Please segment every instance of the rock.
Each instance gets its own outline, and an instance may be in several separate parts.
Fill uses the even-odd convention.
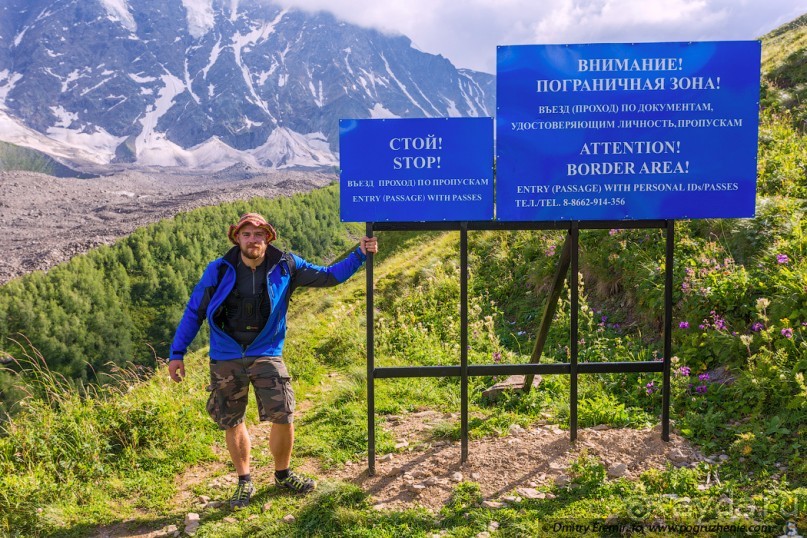
[[[591,430],[596,431],[602,431],[611,429],[609,425],[603,424],[599,424],[592,427]]]
[[[386,504],[382,503],[379,503],[372,506],[372,509],[377,511],[381,511],[387,508]]]
[[[431,477],[427,479],[422,483],[426,486],[434,486],[438,484],[440,480],[436,477]]]
[[[539,492],[533,488],[518,488],[517,490],[519,494],[528,499],[541,499],[545,498],[545,493]]]
[[[409,446],[409,442],[407,441],[403,441],[395,445],[395,449],[397,450],[401,450]]]
[[[478,473],[472,473],[471,475],[471,479],[475,481],[478,481],[481,477],[482,476]]]
[[[262,508],[263,512],[266,512],[270,510],[272,506],[272,502],[268,502],[264,504]]]
[[[525,432],[524,428],[518,424],[512,424],[509,429],[509,433],[512,435],[518,435]]]
[[[392,461],[393,459],[393,455],[392,453],[382,456],[379,460],[379,462],[383,462],[381,463]]]
[[[235,518],[231,517],[226,517],[222,519],[224,520],[223,521],[230,524],[236,524],[237,522],[237,520]]]
[[[502,497],[502,500],[510,504],[516,504],[522,501],[521,497],[509,495],[510,496],[506,496]]]
[[[627,470],[627,466],[625,463],[621,463],[609,467],[607,471],[607,475],[612,478],[617,478],[625,476]]]
[[[413,484],[410,489],[415,493],[418,494],[422,493],[426,488],[428,486],[426,486],[422,484]]]
[[[175,525],[169,525],[165,527],[155,536],[172,536],[179,532],[178,527]]]
[[[488,525],[488,531],[493,532],[499,529],[500,525],[497,521],[490,521]]]
[[[210,503],[210,497],[202,495],[198,497],[198,502],[202,504],[207,504],[209,501]]]
[[[484,399],[495,400],[504,392],[516,392],[523,391],[525,376],[521,375],[514,375],[501,382],[494,385],[481,393]],[[539,386],[542,379],[540,375],[535,375],[533,381],[532,387],[535,388]]]
[[[296,520],[295,516],[294,516],[291,514],[287,514],[282,518],[283,522],[290,524],[290,523],[294,523]]]
[[[719,460],[722,462],[724,462],[730,459],[730,457],[726,454],[720,454],[719,456]]]
[[[247,521],[251,521],[257,519],[259,516],[256,514],[251,514],[247,519]]]
[[[456,483],[462,482],[464,478],[463,474],[460,472],[456,472],[451,475],[451,480]]]
[[[668,459],[674,462],[679,463],[683,463],[687,461],[688,457],[680,448],[673,448],[668,454]]]
[[[496,501],[486,500],[482,502],[482,506],[486,508],[493,509],[498,509],[503,507],[504,503]]]
[[[554,483],[559,487],[564,487],[570,484],[571,483],[571,479],[569,476],[565,475],[560,475],[555,478]]]
[[[476,538],[490,538],[490,534],[488,531],[484,531],[479,533],[476,535]]]
[[[188,535],[192,535],[196,533],[200,525],[200,518],[199,514],[195,513],[187,513],[185,519],[185,524],[184,533]]]

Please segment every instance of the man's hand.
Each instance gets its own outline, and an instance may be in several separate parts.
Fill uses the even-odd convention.
[[[378,244],[377,237],[373,237],[371,238],[366,236],[361,239],[360,243],[360,247],[363,254],[374,253],[378,252]]]
[[[171,360],[168,365],[168,369],[170,378],[175,382],[181,382],[185,376],[184,361],[180,360]]]

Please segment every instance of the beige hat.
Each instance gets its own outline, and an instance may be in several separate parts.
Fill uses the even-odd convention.
[[[230,226],[228,234],[230,241],[234,244],[238,244],[236,236],[241,228],[246,224],[250,224],[256,227],[264,229],[267,233],[267,238],[266,242],[269,243],[273,241],[277,238],[277,234],[275,230],[266,220],[263,216],[257,213],[246,213],[240,217],[238,223]]]

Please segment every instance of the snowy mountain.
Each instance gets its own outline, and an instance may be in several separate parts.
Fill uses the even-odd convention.
[[[237,162],[277,168],[334,166],[338,163],[338,119],[494,115],[494,76],[455,68],[447,59],[416,50],[405,36],[391,36],[338,21],[328,14],[283,9],[265,0],[0,0],[0,140],[41,150],[71,164],[129,163],[219,169]]]

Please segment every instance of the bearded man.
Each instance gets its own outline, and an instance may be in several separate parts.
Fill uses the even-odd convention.
[[[231,509],[247,507],[254,490],[250,474],[251,441],[244,421],[250,385],[254,388],[260,420],[272,422],[269,445],[274,461],[276,486],[297,493],[308,493],[316,487],[315,481],[291,471],[290,464],[294,438],[293,414],[295,401],[288,371],[282,357],[286,328],[286,315],[291,293],[298,287],[328,287],[344,282],[362,266],[368,252],[377,253],[377,238],[364,237],[357,248],[343,260],[327,267],[314,265],[295,255],[278,249],[270,244],[278,237],[275,229],[258,213],[246,213],[229,230],[228,237],[235,246],[222,257],[210,263],[192,293],[171,345],[168,373],[176,383],[185,377],[184,354],[206,319],[210,327],[210,394],[206,408],[211,417],[225,433],[226,444],[238,477],[238,485],[230,500]]]

